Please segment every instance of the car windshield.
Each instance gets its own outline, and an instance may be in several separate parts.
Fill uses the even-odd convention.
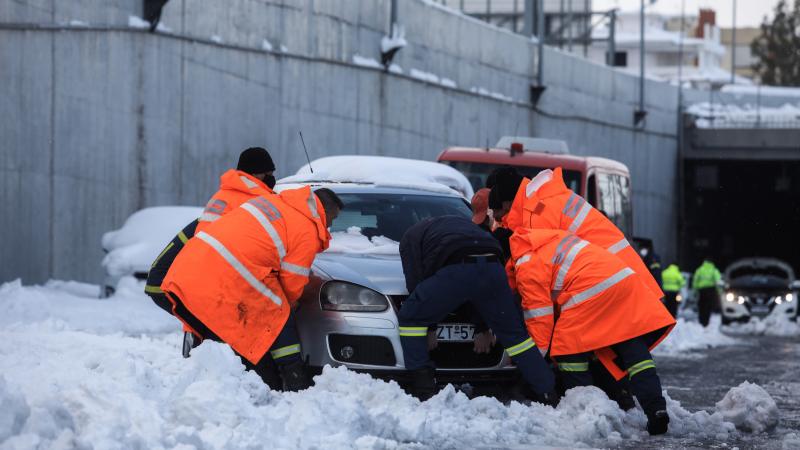
[[[497,168],[507,166],[503,164],[494,164],[473,162],[455,161],[451,161],[447,163],[456,169],[466,176],[476,191],[486,186],[486,179],[491,172]],[[572,170],[563,170],[563,176],[565,184],[571,191],[581,193],[581,172]],[[544,167],[522,166],[514,166],[520,174],[528,178],[532,178],[541,171],[547,169]]]
[[[423,219],[445,215],[458,215],[471,218],[471,210],[463,199],[455,197],[382,193],[342,193],[338,195],[346,205],[332,225],[330,232],[345,232],[351,227],[357,227],[361,229],[361,234],[370,238],[377,236],[383,236],[399,242],[406,230]]]

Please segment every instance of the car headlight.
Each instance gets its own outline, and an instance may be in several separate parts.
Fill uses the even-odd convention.
[[[785,296],[785,301],[788,302],[792,302],[793,300],[793,294],[791,293],[787,293]]]
[[[734,293],[730,292],[727,292],[725,296],[726,301],[731,302],[735,301],[735,297]]]
[[[743,305],[745,303],[746,299],[745,297],[741,296],[738,297],[738,302],[736,302],[740,305]]]
[[[680,303],[681,301],[682,303],[683,298],[681,294],[677,294],[676,297],[676,302]]]
[[[388,308],[389,304],[386,296],[368,288],[349,283],[336,281],[326,283],[322,288],[320,294],[320,301],[322,309],[326,310],[343,311],[378,312],[384,311]]]
[[[783,296],[776,296],[774,302],[779,305],[783,303]]]

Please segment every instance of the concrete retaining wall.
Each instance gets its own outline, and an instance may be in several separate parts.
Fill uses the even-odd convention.
[[[0,281],[21,277],[28,283],[53,278],[99,281],[102,277],[100,238],[103,232],[119,227],[130,213],[145,206],[172,204],[203,204],[216,188],[218,174],[233,165],[240,149],[253,145],[267,146],[275,158],[279,176],[291,174],[305,161],[296,133],[302,129],[313,158],[333,154],[375,154],[434,159],[444,146],[493,144],[501,135],[531,135],[567,139],[574,154],[607,156],[627,163],[633,175],[636,234],[653,237],[665,260],[675,255],[677,147],[677,93],[671,86],[647,82],[647,122],[641,130],[632,127],[639,82],[634,78],[550,49],[545,52],[545,93],[537,106],[530,105],[530,85],[535,81],[536,45],[529,40],[419,0],[401,1],[399,15],[409,43],[394,60],[403,73],[388,73],[353,63],[353,55],[380,60],[380,39],[389,29],[388,0],[329,1],[325,0],[171,0],[164,11],[162,33],[152,34],[128,26],[129,16],[141,16],[140,0],[0,0],[0,115],[8,120],[0,121],[0,195],[5,211],[0,218]]]

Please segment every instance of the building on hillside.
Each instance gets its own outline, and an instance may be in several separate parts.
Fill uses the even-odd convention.
[[[698,16],[684,18],[684,29],[689,32],[681,33],[681,22],[680,17],[651,13],[645,15],[645,76],[670,82],[677,83],[679,79],[695,87],[716,89],[731,82],[730,72],[721,64],[726,50],[720,42],[720,31],[716,24],[714,11],[701,9]],[[621,70],[635,74],[639,74],[640,54],[640,21],[639,12],[620,12],[616,20],[614,65]],[[593,43],[588,57],[599,63],[605,63],[608,46],[603,40]],[[595,38],[608,37],[609,28],[594,31]],[[736,83],[750,83],[746,78],[736,77]]]
[[[760,34],[760,28],[736,28],[735,44],[733,41],[733,30],[730,28],[724,28],[720,30],[721,32],[721,42],[725,49],[725,53],[722,60],[722,66],[730,71],[732,60],[732,53],[735,52],[735,73],[740,76],[750,78],[754,78],[754,72],[751,66],[758,60],[753,54],[751,48],[751,44]]]

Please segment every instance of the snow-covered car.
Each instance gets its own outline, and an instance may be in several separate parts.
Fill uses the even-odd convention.
[[[182,228],[200,216],[203,207],[179,206],[162,206],[142,209],[129,216],[121,228],[105,233],[102,238],[102,248],[106,254],[101,263],[105,271],[105,277],[100,296],[108,296],[113,294],[119,280],[125,276],[132,276],[142,281],[146,280],[151,265],[158,255]]]
[[[722,324],[734,322],[748,322],[751,317],[784,316],[795,319],[798,313],[797,300],[799,286],[795,278],[794,272],[791,266],[780,260],[772,258],[746,258],[735,261],[727,267],[724,274],[725,289],[721,303]]]
[[[329,249],[316,257],[312,269],[311,279],[300,300],[296,318],[304,354],[313,370],[318,370],[325,365],[342,366],[384,377],[402,379],[405,369],[396,313],[408,295],[399,254],[398,243],[407,229],[426,217],[445,215],[472,216],[465,197],[471,195],[471,188],[465,177],[450,167],[434,163],[420,162],[440,180],[446,179],[445,186],[434,180],[430,172],[414,172],[412,167],[417,161],[401,160],[399,167],[378,157],[347,157],[333,166],[312,161],[313,175],[306,165],[297,175],[279,181],[276,190],[298,187],[298,183],[333,189],[346,204],[331,228],[333,238]],[[463,309],[452,313],[437,328],[438,347],[430,353],[437,367],[439,381],[498,381],[516,378],[514,366],[499,344],[488,355],[473,352],[474,325],[469,312]],[[384,163],[389,164],[372,178],[360,172],[375,170]],[[404,171],[400,181],[396,176],[396,170]]]

